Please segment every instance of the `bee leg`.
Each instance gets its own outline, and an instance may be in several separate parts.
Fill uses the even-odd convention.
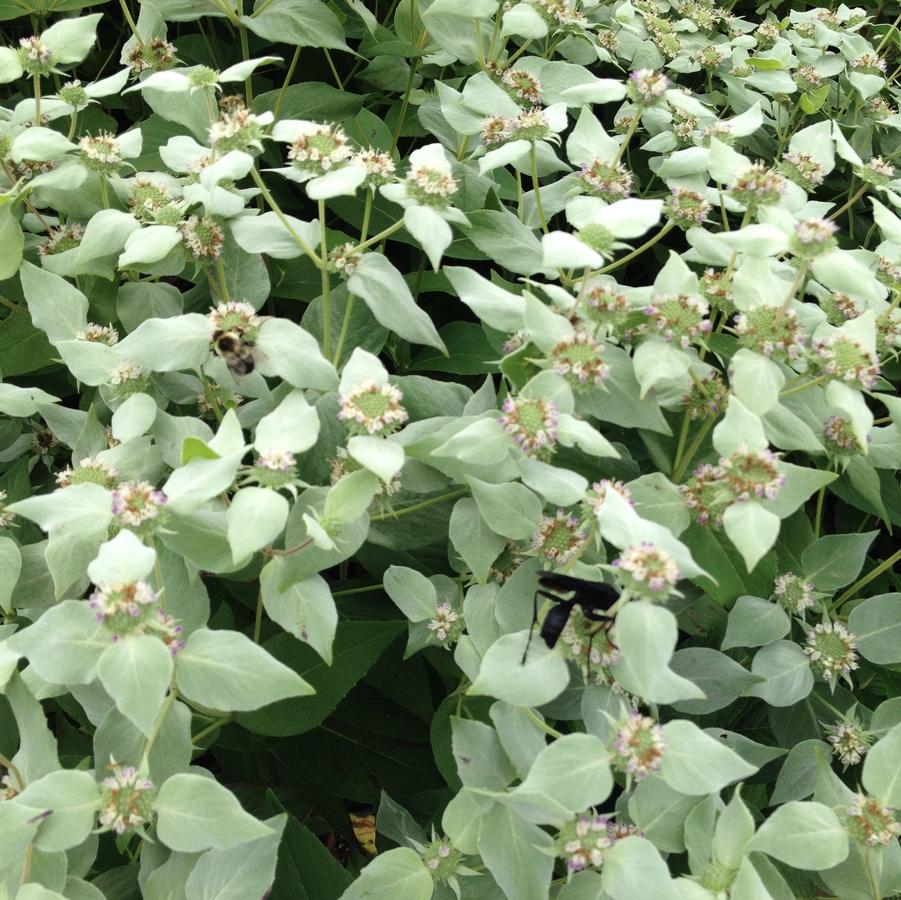
[[[550,592],[541,589],[537,589],[533,597],[533,616],[526,647],[523,654],[521,664],[524,665],[527,657],[534,629],[538,622],[538,606],[537,602],[539,596],[552,600],[556,602],[560,602],[560,597]]]

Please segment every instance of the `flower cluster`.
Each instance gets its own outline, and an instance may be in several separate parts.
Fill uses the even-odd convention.
[[[559,508],[553,516],[543,516],[532,539],[531,549],[548,562],[556,566],[563,566],[577,556],[583,548],[588,537],[587,532],[582,528],[579,518]]]
[[[780,173],[807,191],[811,191],[820,185],[825,180],[825,170],[822,164],[810,154],[805,152],[786,152],[783,156],[779,169]]]
[[[93,483],[109,489],[117,488],[118,482],[117,471],[97,458],[89,457],[81,459],[76,468],[68,467],[56,474],[56,483],[59,488],[64,488],[76,484]]]
[[[155,787],[151,779],[139,776],[137,770],[130,766],[119,766],[112,759],[110,767],[112,774],[101,781],[101,803],[98,818],[101,832],[112,831],[119,835],[129,832],[135,832],[146,837],[145,827],[151,823],[155,796]]]
[[[594,669],[607,670],[618,662],[620,653],[611,636],[609,628],[602,623],[588,619],[581,608],[577,607],[572,610],[560,635],[560,642],[563,647],[565,656],[573,661],[585,672]]]
[[[848,335],[836,335],[828,338],[815,339],[811,345],[821,371],[838,380],[858,385],[867,389],[874,389],[880,376],[880,367],[875,353],[864,348],[860,342]]]
[[[405,182],[408,194],[420,204],[442,208],[448,205],[458,190],[458,184],[452,173],[450,166],[445,160],[434,160],[430,159],[414,162],[407,174]]]
[[[338,418],[347,424],[350,431],[355,434],[386,435],[394,431],[407,421],[409,417],[407,411],[402,405],[403,396],[401,391],[396,387],[387,383],[380,385],[372,380],[366,380],[347,393],[341,395]]]
[[[803,615],[805,611],[814,605],[814,598],[815,586],[792,572],[787,572],[777,576],[774,582],[773,596],[784,608],[789,613],[795,615]]]
[[[20,38],[17,54],[19,62],[25,72],[32,76],[48,75],[52,69],[54,58],[53,51],[36,36]]]
[[[123,158],[119,142],[116,136],[109,132],[101,132],[94,136],[85,136],[80,140],[78,145],[82,164],[91,171],[106,175],[115,173],[122,162]]]
[[[38,246],[38,254],[43,257],[59,254],[78,247],[84,235],[84,227],[77,223],[68,223],[63,226],[49,229],[47,239]]]
[[[365,149],[354,154],[351,161],[355,165],[361,166],[367,171],[366,180],[368,184],[375,186],[388,183],[394,179],[396,167],[394,161],[388,153],[371,149]]]
[[[751,450],[744,446],[719,461],[720,478],[733,494],[736,502],[744,502],[751,498],[775,500],[785,482],[785,477],[779,470],[780,455],[767,449]]]
[[[691,342],[700,336],[710,332],[712,328],[711,320],[707,317],[709,313],[709,304],[702,298],[686,294],[660,295],[644,309],[645,315],[651,319],[650,327],[662,336],[666,341],[678,343],[683,349],[687,349]]]
[[[699,380],[693,379],[691,386],[681,400],[681,404],[692,420],[702,419],[718,415],[725,410],[728,403],[729,394],[728,387],[722,377],[716,371],[711,371]]]
[[[164,642],[174,657],[186,644],[180,637],[183,628],[160,606],[160,595],[143,581],[118,584],[99,583],[87,602],[95,612],[95,617],[111,635],[114,642],[130,636],[145,635],[155,635]]]
[[[797,255],[808,258],[828,252],[838,246],[835,237],[838,227],[833,221],[822,219],[806,219],[795,224],[793,234],[793,250]]]
[[[647,69],[640,69],[631,72],[627,86],[628,95],[635,103],[645,106],[649,106],[660,100],[671,85],[669,80],[663,73]]]
[[[702,225],[706,220],[712,208],[710,202],[699,192],[684,188],[674,188],[666,200],[664,206],[665,214],[674,224],[683,229]]]
[[[208,317],[208,332],[211,338],[219,332],[234,332],[240,335],[242,340],[251,343],[256,339],[261,322],[253,306],[245,301],[236,301],[232,300],[219,304],[210,310]]]
[[[565,377],[568,382],[577,389],[592,385],[597,386],[602,385],[609,373],[609,366],[602,360],[603,346],[586,332],[576,332],[572,337],[560,341],[550,350],[549,357],[553,371]]]
[[[127,59],[128,64],[132,71],[136,75],[148,69],[163,70],[171,67],[175,63],[176,49],[174,45],[163,38],[157,37],[152,37],[148,41],[136,43],[129,52]]]
[[[128,202],[131,212],[139,221],[167,225],[176,225],[181,221],[182,210],[165,187],[149,179],[137,177],[131,184],[132,194]]]
[[[129,481],[122,484],[112,492],[112,511],[117,525],[121,528],[127,528],[141,532],[154,529],[166,511],[167,496],[162,492],[156,489],[147,481]]]
[[[225,240],[225,234],[220,224],[212,216],[206,215],[202,216],[192,215],[180,224],[179,228],[185,245],[195,260],[201,260],[214,261],[221,256]]]
[[[858,763],[868,751],[871,739],[856,720],[850,719],[827,727],[826,740],[832,747],[832,752],[845,768]]]
[[[589,193],[608,202],[614,202],[618,200],[628,198],[632,192],[632,175],[623,164],[615,162],[606,162],[600,158],[596,158],[589,163],[583,164],[578,176],[581,183]]]
[[[210,146],[219,154],[224,154],[234,150],[245,151],[250,148],[262,151],[263,126],[254,113],[246,108],[243,99],[235,95],[220,99],[220,118],[210,125],[208,134]]]
[[[826,451],[833,456],[844,457],[855,455],[862,452],[863,448],[857,435],[854,430],[851,422],[845,418],[833,415],[829,417],[823,426],[822,432]]]
[[[586,291],[584,299],[585,312],[588,318],[599,325],[612,329],[624,323],[631,309],[631,305],[628,298],[625,294],[609,290],[606,286],[593,285]]]
[[[295,168],[310,175],[322,175],[335,167],[347,162],[353,155],[354,151],[342,127],[312,122],[304,122],[299,125],[299,134],[291,143],[287,155]]]
[[[636,505],[631,492],[623,481],[612,479],[602,479],[593,483],[583,502],[588,516],[593,517],[598,514],[609,492],[615,492],[624,498],[632,506]]]
[[[675,561],[667,552],[651,543],[644,541],[639,545],[626,547],[611,565],[617,570],[624,589],[646,599],[664,599],[671,594],[682,575]]]
[[[546,458],[553,454],[557,439],[558,410],[554,401],[537,398],[515,397],[508,395],[503,402],[499,422],[514,441],[527,455],[539,458]]]
[[[568,873],[575,873],[589,868],[598,869],[603,865],[605,851],[609,850],[617,841],[632,835],[644,836],[633,824],[616,822],[604,815],[599,815],[589,811],[581,814],[563,826],[558,833],[555,843],[557,856],[564,860]]]
[[[637,782],[643,780],[647,775],[659,772],[665,750],[662,728],[652,719],[633,709],[625,723],[619,727],[611,743],[611,765],[616,769],[629,775]]]
[[[876,797],[857,792],[852,803],[846,810],[845,825],[850,836],[860,844],[866,847],[874,847],[890,844],[901,832],[901,823],[898,822],[895,811],[890,807],[885,805]]]
[[[747,308],[735,318],[734,329],[741,345],[767,356],[779,359],[796,359],[803,351],[806,345],[804,333],[795,311],[759,305]]]
[[[782,176],[774,170],[769,168],[763,163],[755,163],[737,177],[735,181],[729,188],[729,192],[736,201],[751,211],[755,211],[759,208],[778,203],[786,191],[786,183]]]
[[[825,622],[808,629],[804,652],[809,657],[813,670],[834,686],[840,677],[851,683],[850,672],[858,668],[857,637],[838,622]]]
[[[462,852],[454,846],[448,837],[433,839],[423,850],[421,856],[423,862],[436,882],[445,882],[452,881],[460,866],[462,858]]]
[[[438,604],[435,615],[427,624],[428,630],[433,633],[438,642],[445,646],[456,641],[463,631],[464,623],[459,612],[455,611],[448,602],[443,602]]]
[[[118,396],[122,397],[143,391],[147,384],[149,376],[141,367],[129,360],[122,360],[110,373],[108,377],[109,384],[114,387]]]
[[[7,528],[14,522],[15,514],[6,509],[7,493],[4,491],[0,490],[0,528]]]

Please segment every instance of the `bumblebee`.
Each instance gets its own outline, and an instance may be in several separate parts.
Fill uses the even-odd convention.
[[[217,355],[225,361],[230,371],[236,376],[244,376],[254,372],[255,363],[253,355],[253,345],[244,339],[238,331],[230,331],[218,330],[213,333],[212,338],[213,347]]]

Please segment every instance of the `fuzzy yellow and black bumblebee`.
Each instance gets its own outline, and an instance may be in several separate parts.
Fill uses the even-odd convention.
[[[255,364],[253,353],[254,342],[248,341],[238,330],[216,330],[211,337],[214,350],[225,362],[232,374],[236,376],[244,376],[254,372]]]

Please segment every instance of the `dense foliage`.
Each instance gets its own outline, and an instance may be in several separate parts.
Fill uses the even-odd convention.
[[[382,900],[878,899],[900,894],[901,610],[892,528],[901,523],[898,357],[901,338],[901,209],[898,27],[894,8],[698,0],[256,0],[7,0],[0,0],[0,157],[0,760],[0,897]],[[532,611],[542,569],[616,588],[608,611],[540,594]]]

